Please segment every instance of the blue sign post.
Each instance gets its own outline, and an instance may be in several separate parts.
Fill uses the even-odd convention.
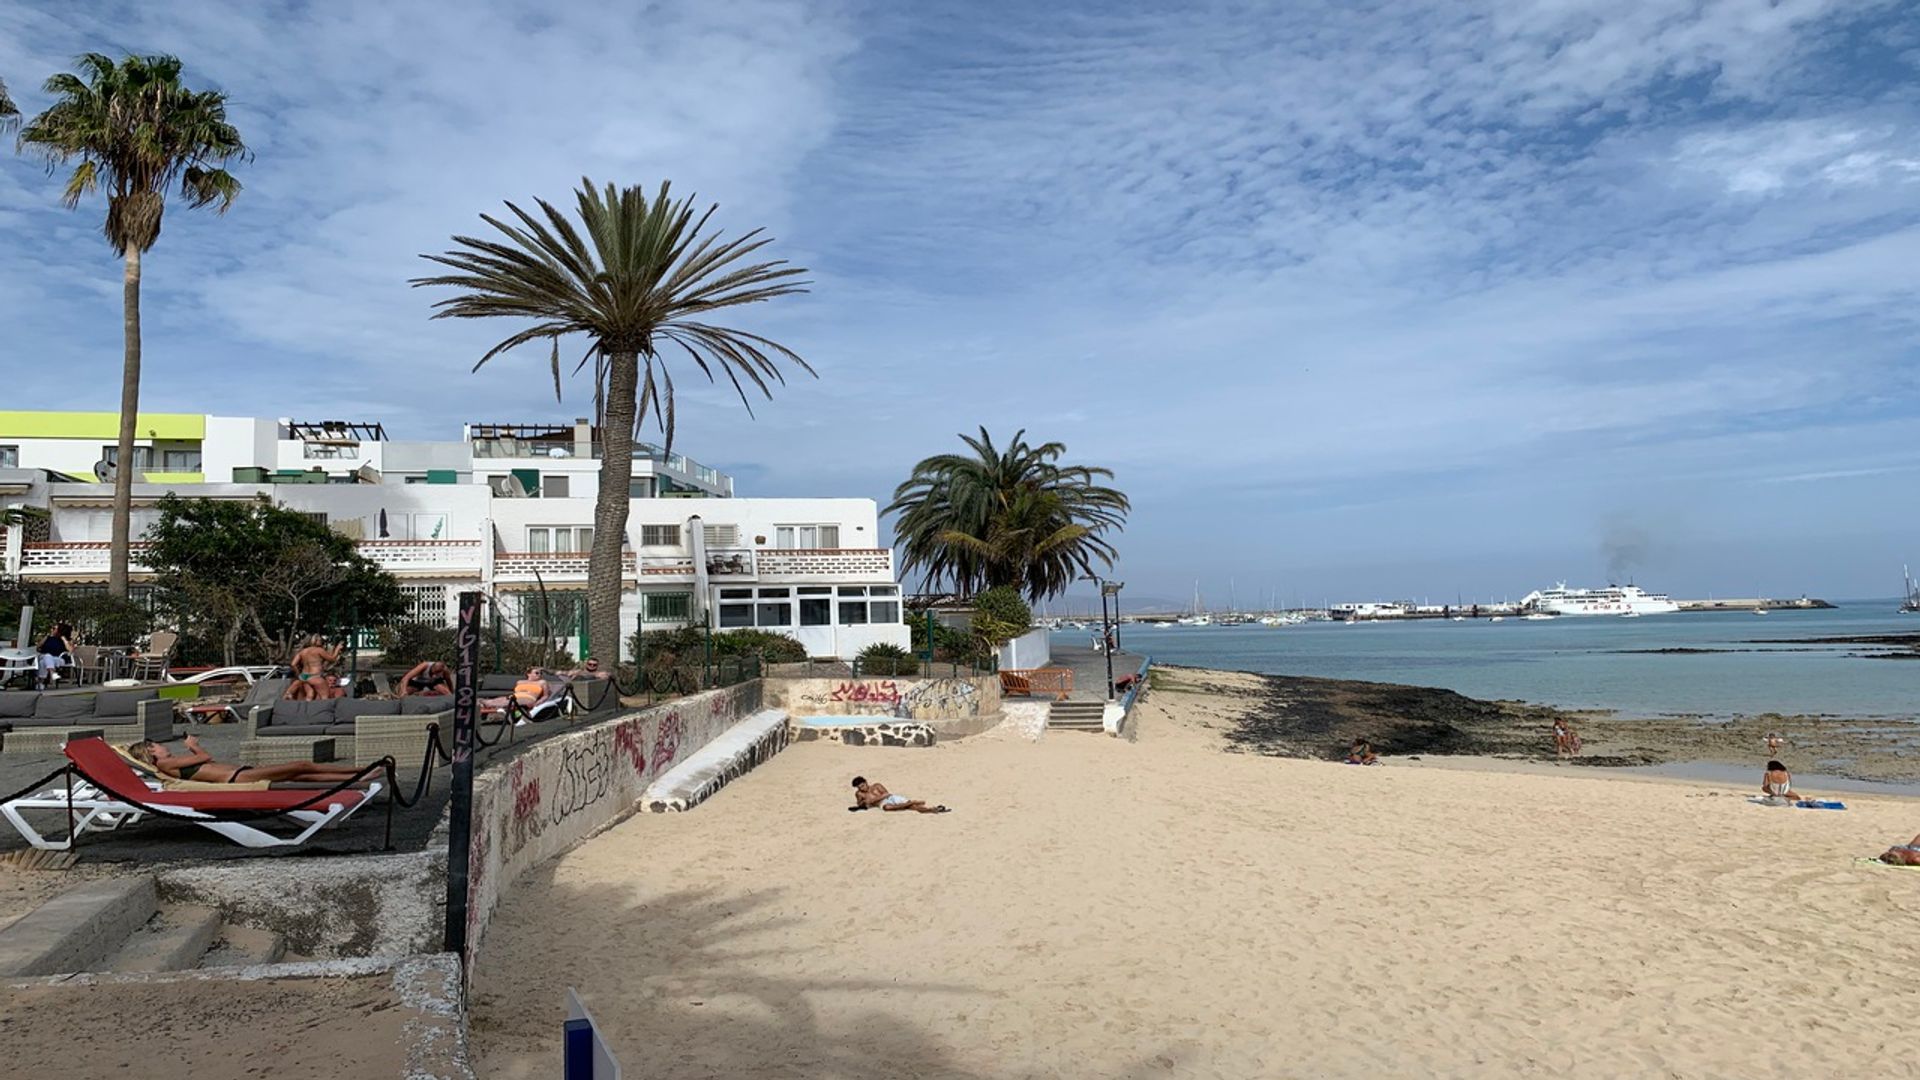
[[[597,1030],[591,1017],[573,989],[569,988],[566,995],[568,1015],[563,1028],[563,1080],[620,1080],[621,1073],[619,1065]]]

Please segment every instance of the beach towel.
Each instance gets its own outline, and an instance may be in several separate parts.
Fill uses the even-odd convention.
[[[1845,803],[1835,800],[1804,800],[1790,803],[1781,798],[1769,796],[1749,796],[1747,801],[1754,804],[1773,807],[1824,810],[1846,810]]]
[[[1861,857],[1856,857],[1853,861],[1858,864],[1869,865],[1886,869],[1920,871],[1920,866],[1915,866],[1896,863],[1892,864],[1884,862],[1877,858]]]

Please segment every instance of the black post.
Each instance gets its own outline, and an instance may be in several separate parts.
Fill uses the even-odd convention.
[[[1108,618],[1107,593],[1103,583],[1101,589],[1102,617],[1102,650],[1105,655],[1107,672],[1107,700],[1112,701],[1114,697],[1114,682],[1112,654],[1113,630]]]
[[[482,595],[471,591],[460,593],[456,643],[457,648],[449,820],[450,829],[445,913],[445,950],[465,956],[469,890],[474,736],[477,717],[477,697]]]

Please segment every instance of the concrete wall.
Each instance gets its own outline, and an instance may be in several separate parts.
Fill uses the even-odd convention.
[[[1036,628],[1027,634],[1006,643],[999,650],[998,659],[1000,670],[1041,668],[1050,662],[1050,631],[1043,628]]]
[[[999,681],[995,675],[931,679],[837,678],[766,678],[767,706],[781,708],[794,716],[880,716],[898,719],[931,720],[969,719],[997,714],[1000,707]]]
[[[635,812],[646,788],[655,778],[762,707],[762,679],[715,690],[613,719],[540,743],[505,764],[475,778],[470,853],[467,944],[469,961],[480,945],[493,910],[519,875]]]

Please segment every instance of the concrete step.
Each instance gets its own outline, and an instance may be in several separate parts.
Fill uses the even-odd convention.
[[[119,948],[128,936],[151,920],[158,908],[154,878],[145,874],[96,880],[74,888],[52,898],[0,931],[0,977],[42,975],[86,971]]]
[[[1097,700],[1069,700],[1052,702],[1048,716],[1048,728],[1054,729],[1104,731],[1104,719],[1105,703]]]
[[[220,931],[218,939],[202,959],[199,966],[205,968],[261,965],[279,962],[287,956],[283,937],[276,932],[237,925],[225,925]]]
[[[222,925],[219,913],[211,908],[192,906],[163,908],[143,927],[130,936],[118,951],[108,958],[104,969],[113,972],[153,972],[189,970],[197,967],[218,936]]]

